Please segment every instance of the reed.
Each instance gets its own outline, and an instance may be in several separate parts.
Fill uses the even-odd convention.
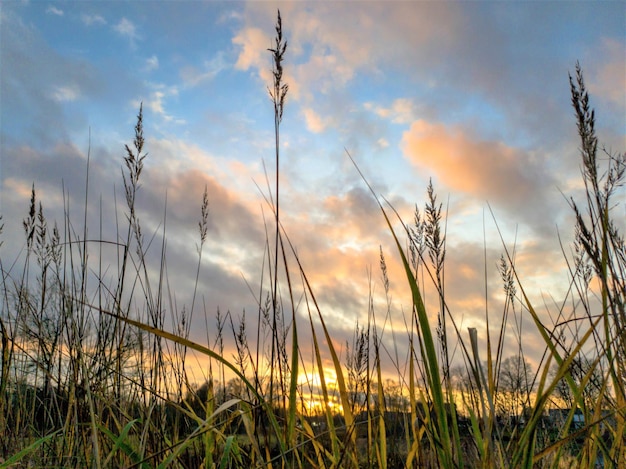
[[[342,350],[336,350],[313,286],[283,223],[279,212],[280,130],[288,88],[282,77],[287,44],[278,12],[275,43],[271,50],[274,81],[269,91],[274,109],[276,184],[265,198],[274,217],[267,236],[256,323],[249,325],[249,316],[218,312],[216,328],[207,324],[206,344],[190,340],[190,325],[199,308],[196,301],[210,210],[207,190],[201,197],[193,298],[189,309],[172,310],[178,327],[167,331],[165,312],[174,303],[167,290],[166,210],[157,248],[145,239],[136,204],[146,154],[141,106],[138,113],[132,146],[125,146],[122,175],[125,200],[114,240],[103,239],[101,221],[96,239],[89,236],[86,213],[95,205],[89,197],[89,164],[86,169],[83,226],[77,231],[71,221],[69,199],[64,189],[64,217],[60,226],[49,221],[33,187],[24,223],[24,250],[15,262],[0,258],[1,284],[0,467],[253,467],[258,468],[551,467],[621,467],[626,460],[626,248],[612,213],[616,189],[625,182],[626,156],[599,149],[594,114],[579,64],[569,82],[578,132],[586,199],[568,201],[575,216],[573,255],[562,249],[569,268],[569,290],[556,315],[547,324],[531,301],[515,263],[515,252],[503,242],[499,267],[506,301],[501,312],[486,314],[485,323],[498,319],[500,329],[462,330],[455,312],[449,309],[445,284],[447,216],[432,184],[427,185],[424,210],[417,209],[411,225],[404,222],[391,205],[373,191],[352,156],[348,154],[379,207],[395,243],[395,252],[379,254],[386,309],[378,311],[370,288],[367,324],[356,324],[353,341]],[[384,349],[383,334],[394,334],[388,256],[399,258],[412,305],[405,327],[409,351]],[[535,371],[525,359],[520,316],[528,316],[544,343],[543,359]],[[205,384],[191,385],[188,362],[191,353],[205,356],[209,363]],[[435,324],[424,300],[425,284],[437,293],[438,316]],[[518,339],[518,354],[504,357],[504,336],[510,329]],[[237,350],[232,360],[224,354],[224,336],[230,334]],[[331,384],[324,368],[324,357],[330,357],[337,383]],[[310,358],[305,358],[300,330],[312,338]],[[391,362],[397,377],[390,381],[382,362]],[[319,401],[318,414],[302,403],[308,399]],[[458,344],[460,359],[451,359],[450,343]],[[547,410],[561,406],[557,422]],[[478,334],[486,336],[486,350],[479,347]],[[590,292],[594,281],[598,286],[598,302]],[[103,265],[105,254],[117,260],[111,265]],[[308,322],[295,315],[299,308],[305,312]]]

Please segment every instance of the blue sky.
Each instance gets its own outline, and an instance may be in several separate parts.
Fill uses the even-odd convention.
[[[503,249],[488,208],[492,208],[509,248],[516,241],[520,274],[537,296],[548,291],[558,298],[567,280],[556,233],[569,240],[573,224],[565,196],[580,196],[581,185],[575,123],[570,103],[568,76],[580,60],[597,114],[600,140],[613,151],[624,151],[626,114],[626,15],[623,2],[237,2],[163,1],[133,2],[78,2],[10,1],[0,3],[0,77],[1,211],[5,220],[3,263],[20,255],[23,220],[33,182],[49,219],[63,219],[63,184],[78,216],[84,200],[86,157],[91,142],[89,232],[99,233],[98,210],[102,203],[105,239],[115,238],[114,216],[123,217],[121,183],[124,144],[131,143],[139,103],[143,101],[147,156],[139,202],[140,218],[147,233],[158,233],[167,208],[168,270],[179,304],[189,304],[195,275],[197,227],[203,188],[209,188],[210,230],[201,273],[201,291],[210,319],[218,307],[238,315],[256,308],[244,279],[258,289],[265,238],[263,216],[270,218],[263,164],[273,185],[273,117],[267,89],[271,75],[270,55],[277,7],[281,10],[288,47],[284,75],[290,87],[281,132],[281,202],[283,222],[300,255],[339,345],[349,339],[357,319],[363,322],[367,310],[368,268],[380,298],[379,248],[381,244],[391,265],[395,326],[410,305],[387,229],[375,204],[346,155],[348,149],[376,191],[390,201],[409,222],[415,203],[422,207],[429,177],[449,211],[447,288],[451,310],[468,326],[484,327],[484,217],[490,301],[503,301],[495,264]],[[529,337],[530,349],[540,353],[539,338]],[[202,317],[194,330],[204,329]]]

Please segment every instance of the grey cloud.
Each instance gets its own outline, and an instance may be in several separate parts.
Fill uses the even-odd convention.
[[[100,92],[104,86],[94,68],[85,61],[79,60],[75,61],[64,58],[48,47],[37,31],[25,23],[16,15],[9,10],[2,13],[2,38],[0,50],[0,58],[3,64],[0,74],[0,84],[3,100],[0,115],[3,125],[2,131],[4,143],[10,143],[14,135],[28,135],[29,143],[43,148],[60,140],[68,141],[68,121],[60,97],[78,99]],[[81,120],[86,129],[86,120],[84,112]]]
[[[200,217],[200,205],[204,184],[208,185],[210,202],[209,235],[204,250],[204,258],[201,268],[194,331],[205,330],[203,307],[211,317],[219,307],[234,310],[255,310],[255,303],[242,276],[254,274],[245,270],[262,265],[263,234],[257,225],[257,217],[215,180],[196,172],[168,175],[153,174],[148,168],[142,172],[137,201],[138,216],[142,227],[149,269],[154,283],[159,276],[162,236],[165,228],[167,279],[178,315],[184,306],[189,312],[197,268],[199,239],[197,224]],[[60,146],[44,154],[28,147],[16,147],[5,153],[4,170],[11,175],[4,180],[2,191],[2,214],[5,221],[3,259],[15,258],[23,244],[21,221],[27,216],[31,184],[35,184],[37,200],[41,200],[50,228],[56,220],[63,237],[65,208],[63,202],[62,181],[66,192],[65,204],[69,208],[74,234],[82,237],[87,163],[85,154],[73,146]],[[90,171],[87,222],[89,238],[110,241],[124,241],[127,214],[119,166],[112,169],[109,161],[113,158],[103,149],[94,149]],[[115,266],[115,250],[104,244],[102,253],[105,265]],[[96,244],[92,244],[89,261],[96,266],[99,249]],[[166,300],[167,321],[176,317]],[[169,194],[167,211],[165,215],[165,190]],[[196,333],[193,340],[202,340],[205,335]],[[12,192],[15,187],[21,187],[21,192]],[[117,190],[117,207],[113,194]],[[249,279],[253,287],[257,278]]]

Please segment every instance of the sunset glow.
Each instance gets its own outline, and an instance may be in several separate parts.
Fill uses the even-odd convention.
[[[267,233],[273,230],[271,210],[267,203],[274,186],[273,109],[266,90],[272,75],[269,51],[277,8],[281,10],[288,47],[284,67],[289,90],[281,132],[281,221],[300,258],[339,352],[352,340],[355,324],[367,324],[370,290],[380,319],[388,314],[379,265],[381,245],[389,269],[391,306],[383,343],[388,359],[406,354],[406,324],[411,305],[391,236],[375,201],[345,153],[349,151],[372,186],[410,224],[416,203],[422,209],[430,178],[447,215],[446,294],[461,331],[485,325],[485,297],[497,312],[505,298],[496,265],[503,251],[499,229],[534,297],[541,300],[547,288],[559,300],[567,273],[557,236],[571,240],[571,212],[566,198],[581,196],[579,157],[567,78],[579,60],[600,115],[597,130],[606,148],[625,148],[626,82],[624,5],[620,2],[78,2],[1,2],[1,201],[4,259],[19,257],[24,243],[21,221],[26,215],[33,182],[48,218],[62,220],[65,196],[75,218],[82,219],[89,152],[89,234],[115,241],[115,220],[123,220],[121,174],[125,144],[130,143],[139,106],[143,102],[147,157],[137,198],[138,215],[146,228],[145,239],[155,239],[150,254],[158,271],[162,231],[167,237],[167,271],[172,304],[163,306],[173,323],[173,305],[190,307],[198,257],[198,221],[203,190],[209,189],[209,232],[200,267],[198,297],[192,316],[191,339],[214,343],[216,310],[230,310],[235,324],[245,311],[252,343],[256,328]],[[301,347],[310,353],[308,314],[304,295],[296,299]],[[529,359],[536,363],[542,350],[538,335],[526,337]],[[433,320],[439,307],[432,289],[425,297]],[[235,353],[231,336],[224,344],[229,357]]]

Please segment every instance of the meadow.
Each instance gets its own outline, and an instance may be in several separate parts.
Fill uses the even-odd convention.
[[[396,245],[396,252],[379,254],[386,304],[390,303],[387,256],[395,256],[403,267],[403,283],[412,301],[406,332],[408,355],[391,357],[397,377],[390,381],[382,363],[389,358],[380,341],[388,322],[372,305],[367,323],[356,325],[352,342],[340,354],[326,326],[326,316],[286,231],[280,223],[280,129],[289,89],[283,78],[283,61],[288,57],[279,14],[271,54],[273,83],[269,90],[274,112],[275,144],[275,184],[266,200],[273,216],[267,223],[266,253],[257,310],[240,321],[218,311],[216,325],[207,325],[207,342],[191,341],[189,313],[201,296],[200,268],[206,248],[210,193],[198,194],[198,260],[192,305],[176,308],[168,291],[167,259],[164,243],[156,266],[147,251],[155,248],[145,236],[137,214],[136,200],[146,156],[142,108],[138,113],[132,143],[126,146],[123,162],[123,202],[115,240],[88,235],[87,210],[97,210],[97,202],[85,199],[83,227],[72,224],[68,201],[64,220],[48,220],[34,185],[24,220],[24,247],[19,259],[0,257],[1,284],[0,467],[349,468],[495,468],[626,467],[626,246],[615,215],[616,194],[625,179],[626,153],[610,153],[600,145],[595,129],[595,115],[579,64],[569,79],[586,199],[568,201],[575,218],[573,246],[562,247],[570,282],[559,312],[549,323],[540,315],[515,267],[515,256],[502,241],[500,271],[506,301],[501,311],[490,310],[485,331],[463,330],[447,305],[444,276],[446,259],[445,214],[432,184],[425,188],[427,202],[410,223],[400,219],[392,206],[376,195],[350,155],[354,168],[378,205]],[[529,318],[545,344],[540,366],[533,370],[526,358],[521,333],[516,356],[503,356],[506,331],[517,327],[516,312]],[[209,363],[206,382],[196,386],[190,376],[191,357],[200,355]],[[437,291],[438,315],[426,310],[423,282]],[[460,360],[451,361],[450,347],[453,343],[461,350]],[[226,337],[236,345],[234,358],[225,352]],[[331,357],[333,377],[327,376],[324,357]],[[487,335],[486,350],[478,346],[478,333]],[[115,260],[106,265],[103,252]]]

